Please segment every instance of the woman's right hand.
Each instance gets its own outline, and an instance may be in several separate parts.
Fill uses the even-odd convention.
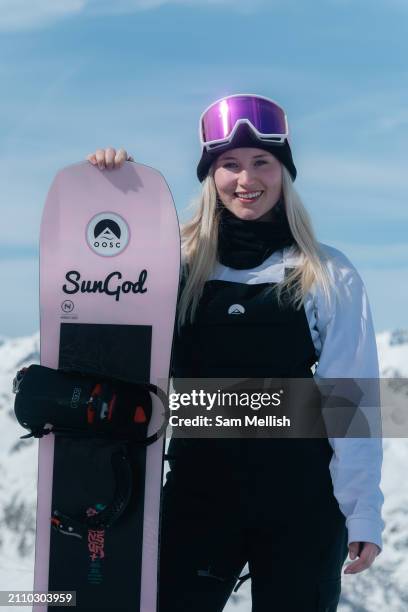
[[[117,152],[114,148],[110,147],[105,149],[98,149],[93,153],[92,153],[87,156],[87,160],[94,166],[98,166],[101,170],[105,168],[109,169],[118,168],[126,161],[134,161],[133,157],[129,155],[123,148],[118,149]]]

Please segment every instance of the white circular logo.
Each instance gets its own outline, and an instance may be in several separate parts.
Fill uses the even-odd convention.
[[[245,308],[240,304],[234,304],[230,306],[228,310],[228,314],[237,315],[244,314],[245,312]]]
[[[107,212],[101,213],[92,218],[87,227],[86,236],[88,244],[93,251],[99,255],[104,256],[113,256],[122,252],[127,246],[129,239],[129,229],[125,220],[120,216],[114,213]]]

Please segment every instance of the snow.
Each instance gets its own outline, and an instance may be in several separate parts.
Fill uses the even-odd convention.
[[[0,557],[0,590],[32,590],[33,579],[38,441],[32,438],[24,440],[18,438],[25,433],[15,420],[13,409],[12,380],[17,370],[26,365],[39,361],[39,334],[28,337],[8,339],[0,335]],[[408,463],[408,444],[406,438],[384,439],[384,459],[382,484],[385,500],[383,516],[386,524],[383,551],[372,566],[367,571],[354,575],[343,576],[342,594],[338,612],[371,612],[386,609],[392,612],[402,612],[408,610],[408,491],[406,485],[406,467]],[[381,372],[382,377],[408,377],[408,330],[385,331],[377,335]],[[251,610],[250,581],[246,581],[237,593],[232,595],[224,612],[245,612]],[[13,610],[27,611],[27,607],[14,606]],[[394,391],[402,394],[404,389]],[[403,394],[400,399],[406,404]]]

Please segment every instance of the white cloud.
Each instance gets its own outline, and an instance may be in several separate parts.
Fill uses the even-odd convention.
[[[377,128],[379,132],[390,132],[390,131],[408,127],[408,111],[405,107],[397,110],[393,109],[392,115],[387,114],[382,117],[378,122]]]
[[[96,15],[117,15],[156,9],[166,5],[181,5],[195,7],[199,6],[208,7],[224,6],[242,14],[250,14],[263,5],[270,7],[272,3],[286,6],[296,7],[296,1],[270,0],[35,0],[31,3],[27,0],[0,0],[0,31],[13,31],[34,29],[49,26],[62,19],[81,14]],[[357,4],[367,3],[367,0],[320,0],[320,4],[348,8]],[[388,6],[403,10],[408,8],[408,0],[388,0]]]
[[[111,0],[86,0],[87,8],[89,12],[101,14],[119,14],[128,13],[145,10],[151,10],[166,5],[182,5],[195,7],[198,5],[209,5],[230,6],[241,10],[248,3],[244,0],[117,0],[114,2]],[[256,7],[263,3],[267,0],[252,0],[251,5]]]
[[[322,106],[318,106],[316,110],[299,115],[293,123],[299,134],[305,133],[309,130],[324,129],[324,126],[340,125],[353,127],[366,137],[382,135],[401,135],[400,128],[405,128],[408,124],[408,114],[405,102],[407,91],[404,76],[402,72],[399,87],[387,88],[385,84],[381,89],[367,89],[358,94],[350,88],[345,88],[338,98],[335,91],[329,102]],[[337,74],[332,84],[338,88],[343,85]]]
[[[303,176],[308,180],[317,181],[321,186],[326,185],[374,191],[386,190],[390,193],[406,193],[406,176],[407,168],[405,163],[396,164],[389,161],[373,161],[368,159],[368,153],[364,159],[350,155],[346,158],[344,154],[338,155],[329,152],[323,155],[314,155],[311,151],[301,162]]]
[[[59,20],[81,14],[96,15],[116,15],[155,9],[168,4],[191,6],[201,5],[206,6],[210,5],[229,6],[236,11],[247,13],[252,12],[267,0],[252,0],[248,2],[244,0],[36,0],[31,3],[26,0],[0,0],[0,31],[13,31],[34,29],[51,25]]]
[[[22,30],[35,28],[48,25],[60,19],[80,13],[84,8],[88,0],[37,0],[31,3],[26,0],[0,0],[0,30],[5,31]]]

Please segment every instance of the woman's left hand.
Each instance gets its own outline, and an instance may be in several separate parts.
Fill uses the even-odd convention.
[[[376,544],[369,542],[351,542],[349,545],[349,556],[353,561],[358,555],[359,559],[349,564],[344,571],[345,574],[355,574],[364,571],[372,565],[376,557],[380,552],[379,548]]]

